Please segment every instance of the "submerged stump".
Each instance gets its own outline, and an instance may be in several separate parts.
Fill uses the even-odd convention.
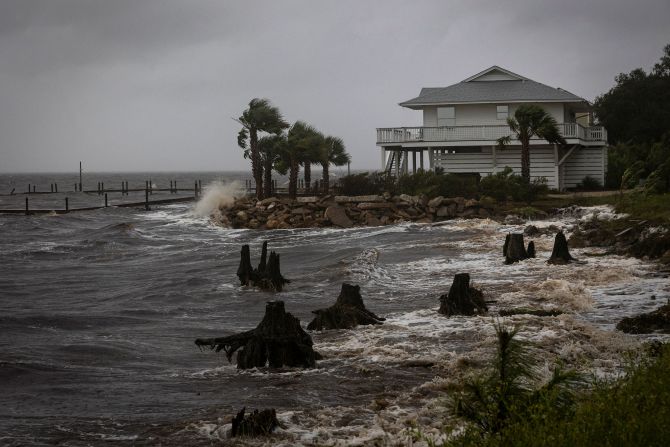
[[[360,286],[343,283],[340,294],[337,299],[334,305],[328,308],[312,311],[316,316],[309,324],[306,329],[310,330],[339,329],[348,329],[360,325],[382,324],[385,319],[376,315],[365,308],[360,292]]]
[[[521,233],[513,233],[507,234],[503,249],[503,254],[505,258],[505,264],[511,264],[526,259],[530,257],[524,245],[524,235]],[[534,244],[533,249],[534,251]]]
[[[561,230],[556,235],[552,253],[550,258],[547,262],[551,264],[561,265],[566,264],[572,261],[578,261],[570,255],[568,248],[568,244],[564,234]]]
[[[449,316],[454,315],[472,315],[485,313],[488,309],[484,300],[483,293],[479,290],[470,286],[470,276],[466,273],[460,273],[455,275],[452,285],[448,293],[440,296],[440,306],[439,313]]]
[[[231,437],[246,436],[252,437],[265,436],[271,434],[274,429],[280,426],[279,422],[277,418],[275,409],[265,409],[261,411],[255,410],[251,413],[245,416],[245,412],[246,408],[242,408],[232,420],[232,424]]]
[[[527,253],[528,258],[534,258],[536,257],[535,246],[533,241],[528,242]]]
[[[245,286],[250,285],[258,287],[264,290],[269,290],[278,292],[282,291],[284,285],[291,282],[282,276],[280,269],[280,259],[279,254],[275,253],[274,251],[270,252],[269,261],[267,258],[267,241],[264,241],[262,248],[261,259],[257,268],[254,270],[251,264],[249,245],[242,245],[240,263],[237,271],[237,275],[240,280],[241,284]]]
[[[313,349],[313,343],[309,334],[303,330],[298,319],[289,313],[285,312],[284,301],[269,301],[266,306],[266,311],[262,321],[255,329],[248,331],[224,337],[204,339],[196,339],[195,343],[199,348],[208,347],[218,352],[222,350],[226,353],[227,359],[231,361],[233,354],[237,351],[237,367],[241,369],[260,367],[280,368],[285,366],[310,368],[314,367],[319,356]]]

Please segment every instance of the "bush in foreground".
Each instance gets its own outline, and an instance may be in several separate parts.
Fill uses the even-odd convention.
[[[484,424],[476,421],[458,436],[444,442],[443,446],[531,446],[535,447],[588,446],[670,446],[670,427],[667,422],[670,418],[670,345],[656,347],[655,356],[631,368],[625,377],[612,383],[597,382],[591,391],[582,393],[575,402],[562,402],[556,393],[540,393],[537,398],[523,402],[506,396],[504,380],[501,386],[481,395],[495,397],[489,407],[495,409],[496,399],[504,410],[487,417]],[[505,414],[503,425],[496,414]]]

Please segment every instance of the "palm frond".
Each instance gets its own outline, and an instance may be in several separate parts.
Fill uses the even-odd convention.
[[[501,137],[496,140],[498,148],[503,149],[508,145],[510,144],[512,139],[511,136],[508,135],[508,136]]]

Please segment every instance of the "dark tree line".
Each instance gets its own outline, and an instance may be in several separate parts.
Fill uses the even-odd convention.
[[[646,189],[651,192],[666,192],[670,190],[670,45],[666,45],[660,59],[648,73],[640,67],[628,73],[621,73],[615,79],[616,85],[595,100],[594,107],[598,122],[607,128],[609,143],[615,145],[609,150],[606,186],[610,188],[623,188],[636,186],[641,179],[646,179]]]

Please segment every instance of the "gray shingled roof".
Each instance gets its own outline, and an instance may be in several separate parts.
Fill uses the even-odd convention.
[[[447,87],[435,88],[422,88],[419,96],[399,104],[402,106],[411,108],[427,104],[439,104],[483,102],[530,101],[554,101],[577,102],[586,102],[586,100],[562,89],[552,87],[530,80],[506,80],[502,81],[479,81],[461,82]]]

